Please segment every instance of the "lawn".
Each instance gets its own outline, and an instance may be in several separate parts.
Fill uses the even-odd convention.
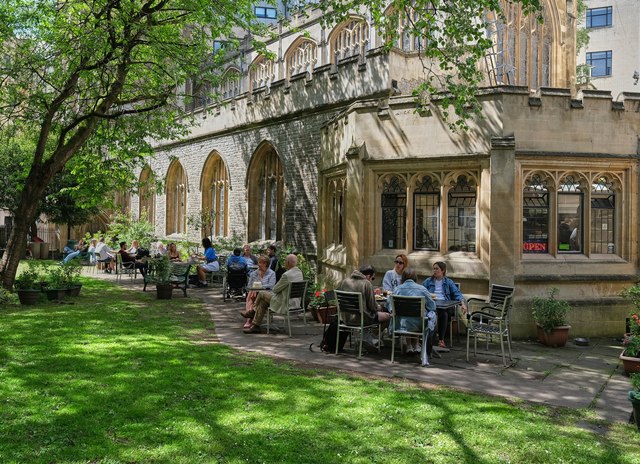
[[[543,463],[640,463],[640,435],[628,424],[605,424],[604,434],[595,434],[582,425],[593,423],[590,413],[518,403],[439,388],[421,388],[409,382],[371,379],[300,368],[264,357],[235,351],[216,342],[214,326],[198,300],[180,297],[168,302],[156,302],[154,292],[131,291],[103,281],[86,279],[81,296],[66,304],[44,302],[34,307],[11,306],[0,309],[0,463],[335,463],[425,463]]]

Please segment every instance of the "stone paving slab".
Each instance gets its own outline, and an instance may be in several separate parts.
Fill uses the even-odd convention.
[[[565,348],[548,348],[532,340],[516,341],[512,345],[513,363],[510,367],[503,367],[499,344],[492,344],[487,352],[483,344],[476,357],[471,351],[470,361],[466,362],[466,339],[462,336],[455,341],[451,351],[431,360],[431,366],[421,367],[417,358],[409,358],[396,353],[397,362],[390,363],[390,343],[378,354],[367,354],[361,359],[350,353],[336,355],[319,352],[323,326],[315,322],[310,323],[305,331],[301,319],[293,318],[293,337],[289,338],[287,333],[268,334],[243,334],[241,328],[243,320],[239,314],[245,303],[232,301],[223,302],[219,288],[194,289],[188,291],[190,297],[202,299],[215,323],[215,335],[220,342],[241,350],[260,353],[276,358],[290,360],[313,369],[318,367],[391,378],[402,378],[423,383],[446,386],[465,391],[510,398],[517,398],[537,403],[575,408],[593,408],[598,418],[612,422],[628,422],[632,406],[626,398],[631,382],[622,372],[618,356],[622,349],[619,342],[610,338],[592,339],[587,347],[577,346],[570,342]],[[141,290],[143,283],[123,279],[121,285]],[[115,280],[110,274],[98,274],[99,278]],[[275,322],[283,325],[280,317]]]

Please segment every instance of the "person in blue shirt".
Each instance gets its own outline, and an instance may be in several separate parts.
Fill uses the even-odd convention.
[[[433,275],[423,282],[423,286],[431,293],[436,295],[436,301],[456,301],[460,302],[463,313],[467,313],[467,306],[464,298],[454,281],[446,276],[447,266],[443,261],[434,262],[432,269]],[[438,324],[438,335],[439,339],[438,346],[442,348],[446,348],[445,341],[444,342],[449,323],[449,316],[447,308],[438,308],[437,314]]]
[[[435,330],[436,316],[436,307],[429,291],[422,285],[416,283],[417,277],[416,272],[411,268],[405,268],[401,277],[401,284],[394,289],[393,294],[401,296],[419,296],[425,298],[425,321],[431,331]],[[400,330],[415,332],[421,331],[422,327],[422,322],[419,318],[413,317],[399,317],[394,322]],[[406,354],[417,354],[421,352],[418,338],[405,336],[406,350]]]
[[[204,253],[204,257],[205,263],[197,266],[197,271],[199,279],[199,286],[207,287],[206,272],[215,272],[219,271],[219,264],[216,253],[209,238],[206,237],[202,239],[202,245],[205,250]]]
[[[246,273],[248,270],[248,263],[246,259],[242,255],[241,257],[242,252],[242,248],[236,247],[234,250],[232,255],[226,260],[227,269],[232,269],[235,271],[243,271]]]

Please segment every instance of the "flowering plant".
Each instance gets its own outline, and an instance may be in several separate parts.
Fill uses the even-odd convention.
[[[629,399],[632,400],[640,400],[640,373],[634,373],[630,375],[631,382],[632,384],[633,390],[629,392]]]
[[[631,310],[629,314],[629,333],[625,335],[623,345],[624,343],[625,350],[624,355],[630,357],[640,357],[640,285],[637,284],[632,287],[622,292],[623,296],[631,301],[634,305],[635,309]]]
[[[326,300],[325,299],[325,295],[326,289],[316,289],[311,298],[309,304],[310,306],[319,307],[325,304]]]
[[[625,347],[625,355],[629,357],[639,357],[640,351],[640,317],[637,312],[633,311],[630,314],[629,324],[630,322],[630,332],[626,334],[623,343]]]

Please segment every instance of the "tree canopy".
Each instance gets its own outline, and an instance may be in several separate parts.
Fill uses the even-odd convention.
[[[189,132],[190,118],[184,110],[191,97],[181,92],[187,79],[194,77],[215,87],[221,78],[225,52],[213,53],[213,40],[224,38],[231,47],[248,37],[258,50],[265,50],[263,39],[270,37],[271,30],[256,19],[251,0],[51,0],[3,0],[0,4],[0,144],[9,156],[13,154],[22,161],[6,182],[14,186],[16,216],[12,233],[0,266],[3,286],[11,287],[28,226],[36,218],[48,187],[64,170],[77,181],[67,192],[91,206],[95,195],[81,195],[77,192],[91,192],[107,175],[111,189],[130,185],[134,171],[143,165],[143,158],[154,153],[148,140],[175,139]],[[335,22],[350,12],[368,10],[374,24],[392,44],[398,37],[398,25],[402,20],[407,33],[424,39],[423,53],[427,78],[415,91],[421,103],[428,105],[432,94],[446,95],[439,102],[445,110],[452,107],[459,122],[478,111],[475,92],[480,81],[477,64],[491,46],[482,21],[484,11],[500,11],[501,0],[396,0],[388,1],[338,0],[320,0],[315,6],[325,11],[324,21]],[[526,13],[540,9],[540,0],[520,0]]]
[[[108,176],[111,189],[131,182],[131,172],[142,164],[142,158],[153,153],[148,140],[178,137],[187,131],[190,121],[182,103],[190,97],[180,92],[187,78],[196,76],[215,85],[221,77],[222,54],[213,54],[212,40],[223,36],[231,41],[248,33],[252,36],[267,36],[267,29],[255,19],[252,2],[248,0],[19,0],[4,0],[0,5],[0,47],[3,56],[0,62],[0,145],[25,161],[8,181],[14,185],[18,194],[13,232],[0,267],[4,287],[10,286],[17,268],[17,258],[26,236],[26,227],[35,217],[48,185],[68,166],[70,172],[83,174],[76,179],[103,179]]]

